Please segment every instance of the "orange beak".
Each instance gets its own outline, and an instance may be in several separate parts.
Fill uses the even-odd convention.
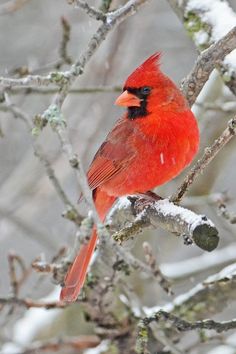
[[[126,90],[119,96],[115,102],[115,105],[129,107],[139,107],[141,106],[140,99],[136,96],[134,94],[130,93]]]

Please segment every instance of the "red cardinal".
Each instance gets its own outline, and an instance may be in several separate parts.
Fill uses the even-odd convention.
[[[191,162],[198,150],[199,142],[199,132],[196,120],[185,99],[174,83],[165,75],[161,71],[159,65],[160,54],[156,53],[149,58],[130,75],[125,83],[123,92],[116,101],[116,105],[127,107],[127,111],[118,121],[98,150],[91,164],[87,175],[89,185],[92,191],[95,205],[101,221],[105,219],[107,213],[118,197],[131,194],[146,192],[173,179]],[[62,289],[60,299],[67,302],[76,301],[85,280],[88,266],[98,240],[95,227],[89,242],[82,246],[65,279],[65,285]]]

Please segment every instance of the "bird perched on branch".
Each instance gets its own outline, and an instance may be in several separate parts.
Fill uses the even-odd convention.
[[[160,69],[160,53],[155,53],[134,71],[125,82],[123,91],[114,104],[128,108],[125,114],[119,119],[98,150],[87,172],[88,182],[93,194],[93,199],[99,216],[102,222],[116,199],[121,196],[138,193],[144,193],[171,180],[181,172],[192,160],[198,151],[199,143],[199,132],[196,120],[188,105],[187,101],[176,86]],[[85,281],[88,266],[97,242],[97,234],[95,226],[87,244],[82,245],[80,250],[68,272],[65,279],[65,284],[61,292],[61,301],[71,302],[76,300]]]

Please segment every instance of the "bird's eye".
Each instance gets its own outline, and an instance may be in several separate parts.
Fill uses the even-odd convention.
[[[151,88],[147,86],[148,87],[142,87],[141,90],[141,94],[146,95],[148,95],[150,93],[151,89]]]

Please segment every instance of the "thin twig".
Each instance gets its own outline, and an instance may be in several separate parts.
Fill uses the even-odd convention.
[[[62,40],[60,46],[59,52],[60,56],[60,63],[57,63],[56,68],[57,69],[61,69],[59,68],[63,65],[61,64],[72,64],[72,58],[68,55],[67,50],[68,44],[70,40],[70,25],[68,21],[67,21],[65,17],[61,17],[61,22],[63,33]]]
[[[37,157],[44,166],[49,179],[51,182],[57,194],[67,209],[63,212],[62,216],[74,222],[79,226],[83,218],[81,217],[76,208],[69,199],[62,187],[57,177],[56,176],[54,171],[46,157],[43,153],[40,145],[35,143],[35,139],[31,136],[32,145],[33,147],[35,156]],[[19,108],[11,102],[9,95],[5,92],[5,104],[0,105],[0,110],[2,109],[7,112],[8,111],[12,113],[15,118],[20,118],[25,124],[30,131],[34,128],[30,118],[26,112]]]
[[[29,75],[23,78],[17,79],[10,78],[0,77],[0,87],[10,87],[8,88],[15,87],[19,87],[23,88],[28,87],[34,87],[34,86],[38,87],[43,86],[47,86],[53,83],[52,77],[50,73],[49,75],[45,76],[37,75]]]
[[[69,199],[67,195],[63,189],[59,181],[56,176],[54,171],[46,157],[42,152],[40,146],[34,144],[34,151],[35,155],[40,161],[44,166],[48,177],[54,187],[55,190],[57,194],[65,206],[66,210],[62,215],[66,218],[74,222],[79,226],[83,218],[78,212],[74,205],[73,204]]]
[[[102,87],[97,87],[77,88],[72,88],[67,92],[70,94],[87,94],[102,93],[106,93],[121,92],[123,87],[119,86],[100,86]],[[23,89],[20,87],[13,87],[9,90],[12,95],[22,94],[23,95],[39,94],[42,95],[54,94],[58,92],[58,88],[44,87],[35,87]]]
[[[88,43],[87,48],[81,56],[75,62],[72,66],[70,70],[66,74],[67,83],[66,81],[62,88],[58,94],[57,94],[53,103],[59,108],[61,107],[68,93],[70,87],[78,76],[82,74],[86,65],[92,56],[114,27],[121,23],[129,16],[135,14],[140,7],[145,4],[149,0],[129,0],[126,4],[116,10],[109,13],[105,15],[102,13],[106,20],[98,29],[96,33],[92,37]],[[62,83],[62,79],[60,77],[58,82]],[[83,1],[79,1],[80,4],[85,2]]]
[[[66,307],[66,304],[58,301],[54,302],[46,302],[33,300],[28,298],[8,297],[1,297],[0,300],[0,304],[3,306],[14,305],[27,308],[28,309],[33,307],[36,308],[43,308],[47,309],[62,308]]]
[[[218,333],[225,331],[231,330],[236,328],[236,319],[233,319],[229,321],[218,322],[210,319],[206,319],[201,321],[191,322],[184,320],[179,317],[175,315],[162,310],[161,310],[149,317],[142,319],[139,325],[139,328],[145,327],[149,325],[150,323],[154,322],[158,322],[161,320],[165,321],[167,324],[170,323],[179,331],[188,331],[198,329],[203,329],[214,330]]]
[[[29,274],[30,269],[27,269],[24,262],[22,258],[14,252],[9,252],[8,257],[9,268],[10,280],[12,291],[13,296],[16,297],[18,296],[20,287],[25,280]],[[16,264],[20,267],[21,273],[21,275],[18,280],[16,269]]]
[[[230,212],[228,209],[228,208],[225,203],[221,202],[219,202],[218,205],[218,212],[220,216],[221,216],[230,223],[232,224],[236,224],[236,213]]]
[[[171,288],[171,286],[169,282],[165,276],[163,274],[157,264],[156,259],[153,254],[153,252],[150,244],[146,241],[143,244],[143,249],[146,261],[156,278],[157,278],[158,282],[163,289],[167,294],[172,295],[174,294]]]

